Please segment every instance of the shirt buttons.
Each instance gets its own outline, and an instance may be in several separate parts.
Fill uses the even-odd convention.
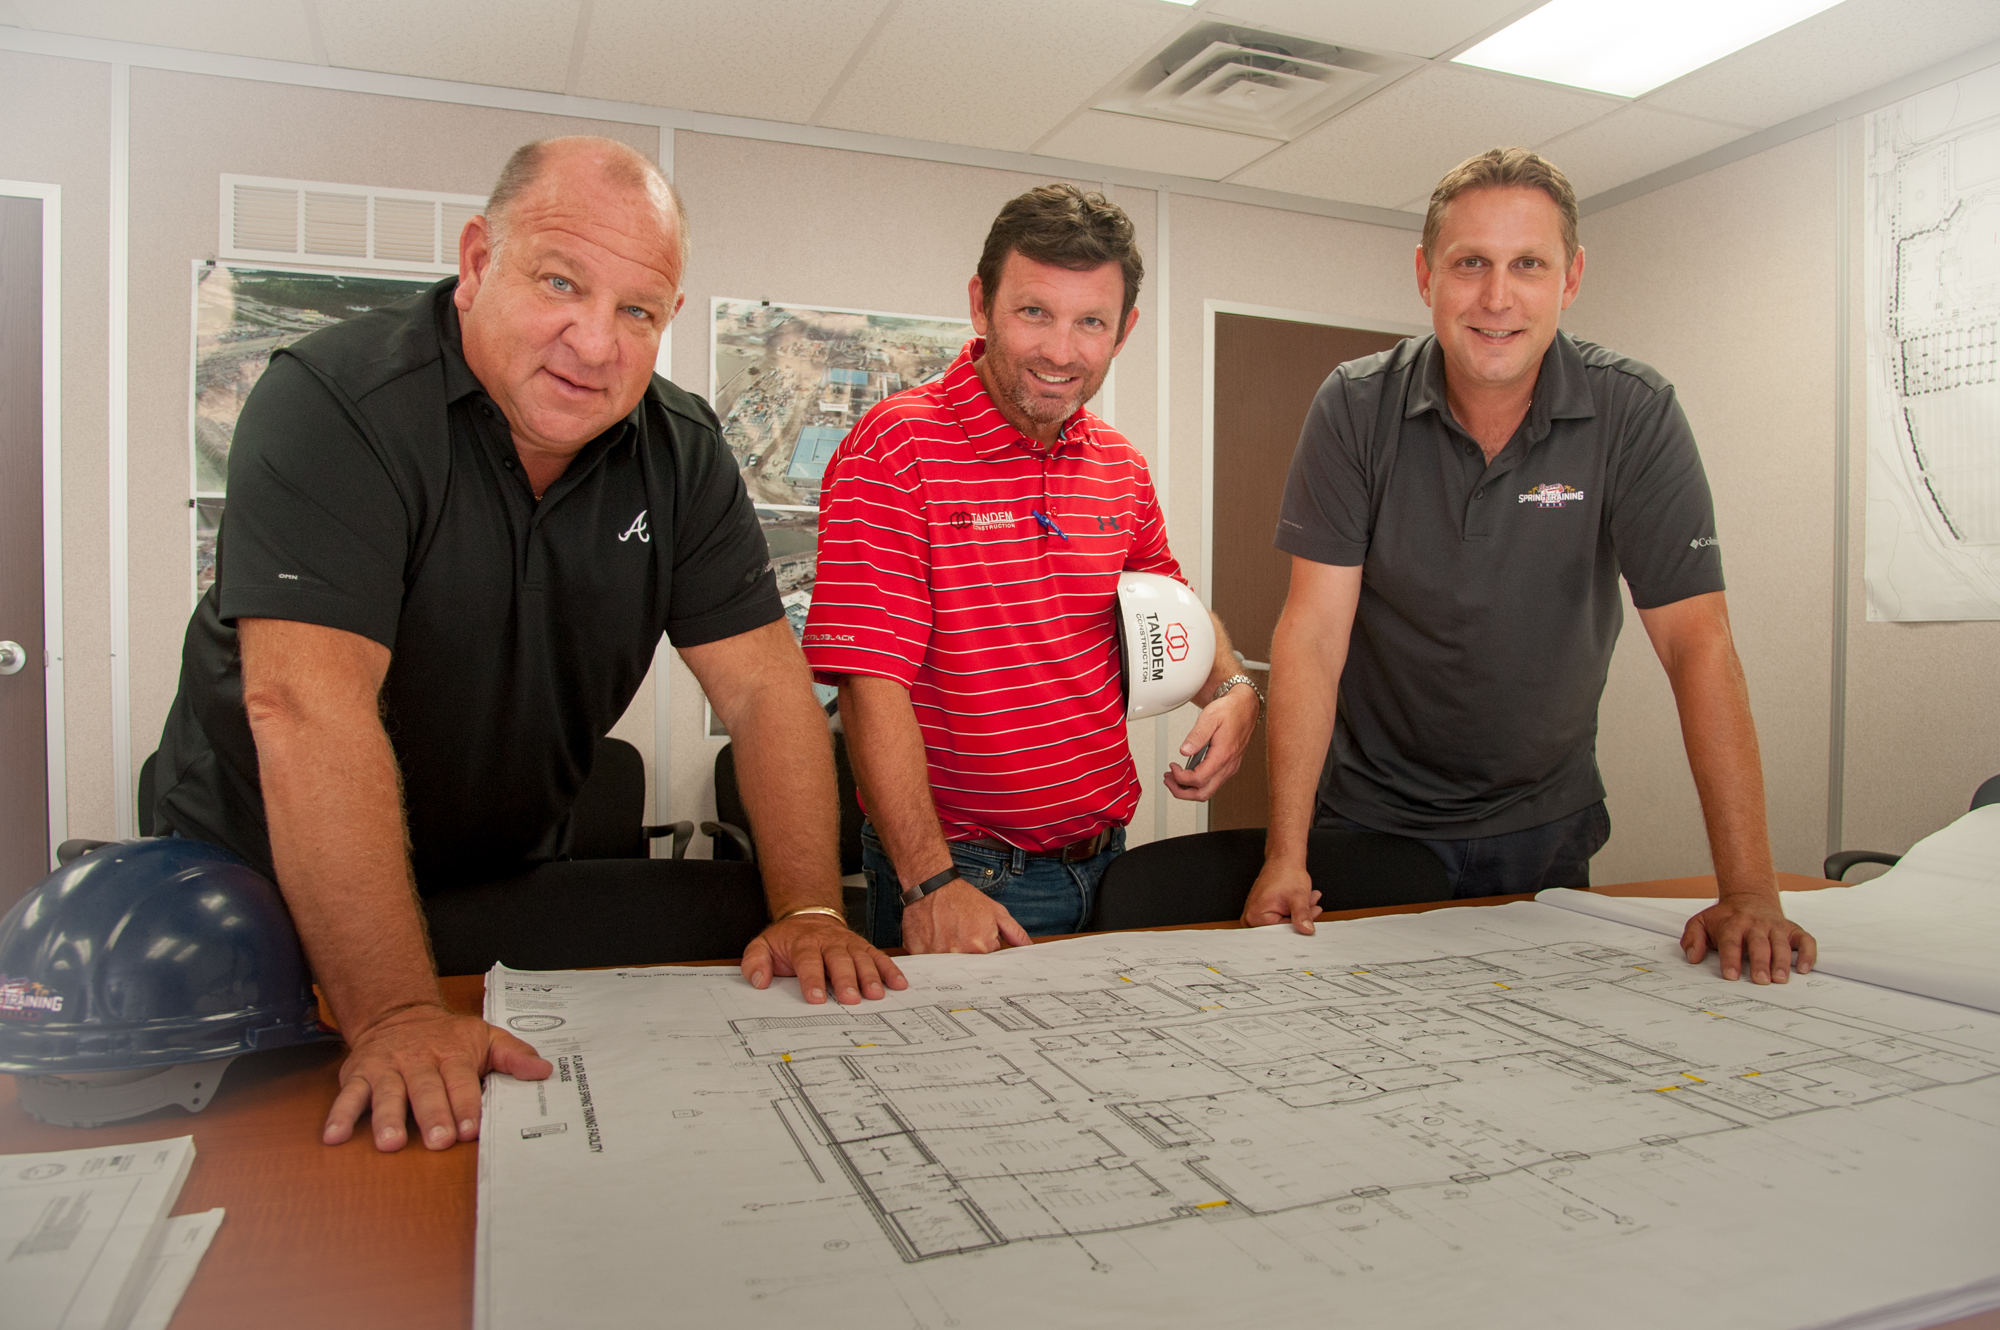
[[[1483,498],[1485,492],[1483,488],[1475,490],[1472,497],[1476,500]]]

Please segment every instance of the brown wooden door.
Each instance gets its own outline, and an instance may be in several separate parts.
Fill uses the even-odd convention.
[[[1213,609],[1223,620],[1237,649],[1248,659],[1266,662],[1289,578],[1290,558],[1272,546],[1286,477],[1310,403],[1331,370],[1343,362],[1385,350],[1401,339],[1399,334],[1232,314],[1214,315]],[[1210,802],[1210,829],[1265,826],[1268,809],[1265,737],[1260,725],[1239,773]],[[1250,671],[1261,687],[1268,681],[1263,672]]]
[[[47,872],[49,860],[47,790],[42,541],[42,449],[41,356],[42,204],[40,199],[0,196],[0,640],[18,644],[26,658],[18,672],[0,675],[0,913],[7,909]]]

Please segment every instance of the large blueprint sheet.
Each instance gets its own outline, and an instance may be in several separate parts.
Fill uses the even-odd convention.
[[[909,991],[853,1010],[806,1007],[792,985],[757,993],[728,969],[489,974],[488,1017],[532,1040],[559,1071],[541,1084],[490,1077],[480,1162],[477,1324],[488,1327],[681,1323],[929,1328],[1040,1325],[1561,1325],[1918,1325],[2000,1302],[2000,1016],[1825,975],[1758,989],[1685,964],[1669,938],[1543,906],[1522,904],[1331,924],[1309,939],[1278,929],[1109,935],[982,957],[912,958]]]

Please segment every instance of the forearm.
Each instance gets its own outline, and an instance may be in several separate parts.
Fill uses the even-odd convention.
[[[1211,611],[1210,616],[1216,641],[1216,652],[1210,674],[1204,684],[1202,692],[1194,699],[1198,705],[1206,706],[1222,683],[1242,672],[1242,666],[1225,626],[1218,616]]]
[[[252,707],[251,717],[275,870],[315,977],[349,1040],[398,1010],[441,1001],[408,863],[398,771],[389,741],[372,706],[353,715],[336,705],[319,707]]]
[[[769,689],[741,716],[728,720],[740,787],[751,824],[772,919],[811,905],[841,909],[838,854],[838,797],[831,742],[824,712],[815,703],[808,677],[800,677],[794,686]]]
[[[922,733],[905,688],[894,680],[853,674],[840,684],[840,706],[857,781],[866,797],[871,824],[882,840],[904,888],[913,887],[953,864],[928,785],[928,759]]]
[[[1268,820],[1266,861],[1304,865],[1322,769],[1334,727],[1338,680],[1344,667],[1346,644],[1344,636],[1336,643],[1326,642],[1314,624],[1283,614],[1273,637],[1267,724],[1268,766],[1271,806]]]
[[[1714,865],[1722,896],[1748,893],[1775,897],[1777,888],[1769,841],[1760,751],[1749,706],[1746,681],[1733,646],[1725,639],[1685,652],[1670,673],[1688,759],[1700,801]]]

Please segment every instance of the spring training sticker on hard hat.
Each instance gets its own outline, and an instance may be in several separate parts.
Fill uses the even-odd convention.
[[[64,997],[37,982],[0,975],[0,1019],[35,1019],[46,1013],[61,1013],[64,1002]]]

